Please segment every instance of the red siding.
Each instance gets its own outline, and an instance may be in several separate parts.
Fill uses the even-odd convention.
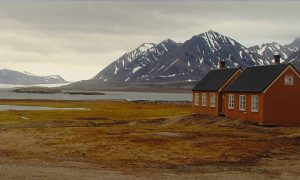
[[[225,117],[236,119],[247,120],[259,123],[261,123],[263,119],[263,105],[264,99],[263,94],[255,93],[234,93],[226,92],[225,95]],[[258,112],[252,112],[251,109],[251,96],[253,95],[257,95],[259,98]],[[239,110],[239,96],[241,95],[245,95],[246,97],[246,109],[245,111]],[[230,94],[234,95],[234,109],[229,109],[228,106],[228,95]]]
[[[300,78],[290,66],[285,73],[280,76],[270,88],[266,91],[265,96],[265,114],[263,124],[286,125],[296,124],[300,125]],[[290,86],[285,85],[284,82],[285,76],[293,76],[294,81],[294,85]]]
[[[214,116],[218,116],[219,114],[219,93],[215,91],[194,91],[193,94],[193,100],[192,104],[193,109],[193,113],[200,114],[205,114]],[[210,94],[210,93],[214,93],[216,97],[216,102],[215,107],[211,107]],[[207,101],[206,106],[202,106],[202,93],[206,93],[207,99]],[[200,95],[198,96],[199,100],[198,99],[199,104],[197,105],[195,105],[194,99],[195,93],[197,93]]]

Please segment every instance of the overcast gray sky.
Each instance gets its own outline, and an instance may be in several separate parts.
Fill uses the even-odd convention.
[[[296,37],[300,37],[300,2],[294,1],[229,1],[118,1],[45,1],[0,1],[0,67],[29,72],[40,75],[58,74],[71,81],[89,79],[123,54],[133,49],[144,42],[151,42],[158,43],[166,38],[170,38],[178,42],[183,42],[195,35],[211,29],[225,35],[230,36],[244,45],[249,46],[274,41],[284,44],[289,43]]]

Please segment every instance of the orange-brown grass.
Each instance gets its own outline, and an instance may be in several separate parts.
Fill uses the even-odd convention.
[[[102,167],[132,170],[136,168],[157,169],[168,169],[179,170],[211,165],[226,165],[231,166],[252,165],[258,162],[260,158],[271,155],[272,150],[283,152],[299,149],[299,138],[292,135],[300,132],[299,128],[275,127],[261,127],[243,122],[216,117],[196,116],[191,115],[191,109],[190,105],[166,103],[137,103],[121,101],[0,101],[0,104],[28,105],[58,107],[73,107],[86,108],[91,110],[53,111],[10,111],[0,112],[0,143],[0,155],[9,158],[23,160],[37,159],[43,161],[59,162],[64,161],[86,161]],[[23,119],[19,116],[25,117],[30,119]]]

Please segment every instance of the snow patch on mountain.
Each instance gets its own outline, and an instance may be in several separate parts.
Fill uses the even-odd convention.
[[[133,74],[138,71],[138,70],[142,68],[143,67],[138,66],[136,67],[132,70],[132,72]]]
[[[300,72],[300,51],[298,51],[294,53],[288,57],[285,61],[285,63],[292,63]]]
[[[283,45],[280,44],[276,42],[266,43],[259,45],[253,46],[249,48],[248,48],[251,54],[252,53],[253,55],[258,57],[260,64],[269,64],[273,63],[273,59],[275,54],[277,54],[281,55],[282,61],[282,62],[288,58],[291,55],[296,52],[297,52],[300,47],[300,39],[298,38],[296,38],[291,44]]]

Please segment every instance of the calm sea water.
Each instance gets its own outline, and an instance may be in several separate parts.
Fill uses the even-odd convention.
[[[98,100],[105,99],[118,100],[122,99],[127,100],[140,100],[161,101],[191,101],[192,97],[192,93],[157,93],[135,92],[120,92],[104,91],[100,91],[102,92],[106,94],[107,95],[73,95],[61,93],[55,94],[47,94],[25,93],[17,93],[2,89],[1,91],[0,89],[0,99],[37,99],[58,100]]]
[[[88,110],[90,109],[80,108],[56,108],[50,107],[34,106],[26,106],[10,105],[0,105],[0,111],[14,110],[19,111],[36,110]]]

